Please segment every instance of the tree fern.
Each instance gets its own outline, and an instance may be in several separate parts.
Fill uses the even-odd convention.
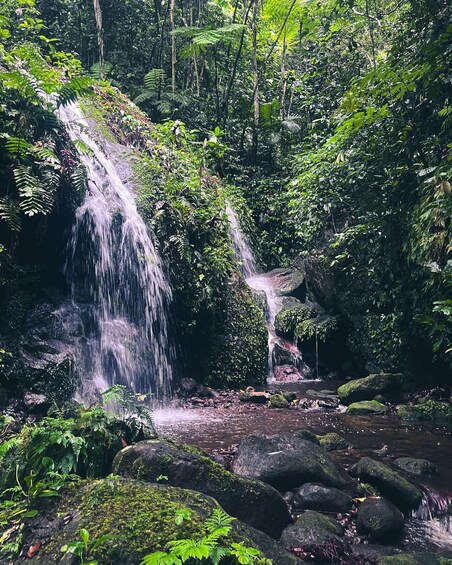
[[[166,81],[166,74],[164,70],[159,68],[154,68],[146,74],[144,78],[144,82],[146,89],[152,92],[156,92],[160,90],[164,85]]]

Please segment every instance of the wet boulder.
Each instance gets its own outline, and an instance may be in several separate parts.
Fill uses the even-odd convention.
[[[352,498],[343,492],[335,488],[329,487],[316,483],[306,483],[299,488],[296,492],[293,501],[293,505],[295,508],[328,512],[346,512],[350,510],[353,504]]]
[[[274,537],[278,537],[290,518],[287,506],[278,491],[262,482],[237,476],[231,473],[214,461],[201,449],[170,440],[152,440],[138,443],[124,449],[118,453],[113,463],[113,472],[124,477],[138,479],[153,483],[160,477],[164,477],[170,485],[198,491],[215,498],[228,513],[248,524]]]
[[[195,392],[196,388],[198,387],[198,385],[197,381],[192,378],[187,377],[180,379],[180,388],[181,392],[188,395]]]
[[[399,402],[412,387],[411,379],[409,377],[399,373],[381,373],[367,376],[367,377],[351,381],[339,387],[338,394],[342,403],[348,405],[357,402],[374,399],[377,395],[381,395],[393,402]]]
[[[252,390],[248,390],[240,394],[239,399],[242,402],[247,402],[255,404],[266,404],[268,400],[270,400],[271,396],[268,392],[260,392]]]
[[[352,416],[363,415],[384,415],[388,413],[388,407],[375,400],[369,400],[363,401],[355,402],[349,405],[347,409],[346,413]]]
[[[340,540],[344,532],[342,526],[335,520],[316,511],[308,510],[302,514],[298,520],[293,525],[289,525],[283,532],[279,543],[286,548],[301,547],[305,545],[313,544],[320,545],[331,539]]]
[[[50,402],[44,394],[39,394],[30,392],[26,392],[24,395],[23,400],[26,410],[32,414],[46,414],[50,406]]]
[[[35,544],[37,539],[44,543],[33,559],[19,558],[14,563],[30,563],[42,565],[53,565],[57,563],[75,563],[71,558],[62,557],[61,547],[79,538],[79,529],[85,528],[94,542],[104,535],[111,536],[107,541],[91,549],[90,558],[104,564],[137,565],[145,555],[165,549],[167,543],[175,539],[199,539],[206,534],[205,522],[220,505],[212,498],[195,491],[119,478],[109,478],[99,481],[85,482],[63,492],[62,496],[52,500],[46,499],[46,509],[30,522],[25,535],[25,547]],[[235,519],[231,525],[231,531],[225,543],[243,543],[261,551],[264,556],[281,565],[293,565],[297,560],[268,536]],[[177,512],[190,510],[190,517],[179,524],[175,519]]]
[[[358,510],[357,521],[357,530],[359,534],[367,535],[372,539],[384,540],[393,537],[402,530],[404,523],[404,516],[396,506],[385,499],[380,498],[378,499],[366,499],[360,506]]]
[[[394,463],[395,466],[409,474],[417,476],[425,476],[432,475],[438,473],[438,468],[434,464],[427,460],[423,459],[419,459],[408,457],[402,457],[395,460]]]
[[[422,492],[407,480],[384,464],[367,457],[363,457],[358,463],[356,467],[356,472],[361,481],[368,483],[377,488],[379,492],[393,502],[398,508],[404,512],[414,508],[418,507],[422,499]]]
[[[288,490],[298,487],[307,482],[318,481],[325,485],[344,489],[348,483],[348,478],[345,472],[334,459],[329,456],[321,447],[297,434],[282,434],[277,436],[251,435],[242,439],[232,465],[232,470],[239,475],[263,481],[281,490]]]
[[[265,274],[265,278],[267,279],[278,296],[285,296],[292,295],[304,301],[305,295],[305,273],[299,269],[283,268],[277,268]]]

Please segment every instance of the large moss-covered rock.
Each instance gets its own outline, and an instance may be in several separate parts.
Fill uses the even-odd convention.
[[[151,483],[156,482],[159,476],[166,476],[169,484],[202,492],[215,498],[229,514],[274,537],[278,537],[290,518],[286,503],[275,489],[265,483],[236,476],[208,457],[201,449],[191,446],[186,446],[177,442],[168,440],[151,440],[128,447],[119,452],[113,463],[113,472],[124,477],[144,480]]]
[[[432,422],[441,425],[448,425],[452,424],[452,404],[430,400],[425,401],[425,402],[410,406],[405,405],[398,408],[397,415],[403,420],[411,421]]]
[[[218,505],[214,499],[198,492],[172,487],[145,483],[140,481],[117,478],[108,478],[100,481],[90,482],[69,489],[59,498],[46,506],[46,511],[31,521],[25,542],[35,543],[38,538],[44,545],[33,559],[23,558],[14,562],[48,565],[73,562],[62,558],[61,547],[79,538],[78,530],[85,527],[93,541],[106,534],[112,538],[95,550],[90,557],[105,565],[137,565],[145,555],[157,551],[164,551],[167,543],[175,539],[190,538],[199,539],[205,534],[204,523]],[[261,549],[265,555],[276,563],[287,565],[295,563],[294,559],[269,537],[236,520],[232,525],[232,530],[226,542],[245,540],[246,545]],[[186,508],[190,509],[191,517],[177,526],[175,519],[176,513]]]
[[[400,373],[379,373],[363,378],[351,381],[339,387],[338,394],[343,404],[348,405],[355,402],[374,399],[376,395],[381,395],[392,402],[396,402],[400,401],[404,394],[410,390],[411,386],[410,378]]]
[[[336,520],[314,511],[308,510],[302,514],[295,524],[288,526],[281,535],[280,544],[287,548],[296,547],[300,547],[304,545],[313,544],[320,545],[329,539],[339,539],[344,534],[342,526]]]
[[[366,401],[355,402],[349,405],[347,409],[346,413],[350,415],[383,415],[388,413],[388,407],[381,403],[375,400],[370,400]]]
[[[286,490],[300,486],[307,482],[320,482],[327,486],[332,486],[338,488],[344,488],[349,483],[346,474],[336,461],[329,456],[321,447],[295,434],[283,434],[276,436],[252,435],[242,439],[232,466],[234,472],[243,476],[260,480],[272,485],[276,488]]]
[[[407,480],[383,463],[364,457],[357,464],[356,471],[359,478],[363,481],[376,487],[381,494],[385,496],[393,502],[400,510],[405,511],[415,508],[419,505],[422,499],[422,492]]]
[[[357,521],[357,531],[361,534],[368,535],[373,539],[386,539],[392,537],[397,534],[402,530],[404,523],[404,516],[396,506],[387,500],[381,499],[366,499],[360,506],[358,510]]]

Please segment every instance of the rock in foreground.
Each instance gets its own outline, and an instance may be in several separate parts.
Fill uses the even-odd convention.
[[[248,524],[274,537],[279,537],[290,518],[286,503],[277,491],[268,485],[258,481],[236,476],[208,457],[201,449],[191,446],[187,446],[171,440],[153,440],[138,443],[119,452],[113,463],[113,472],[124,477],[143,480],[152,483],[157,482],[158,477],[165,477],[170,485],[198,491],[215,498],[228,513]]]
[[[343,528],[336,520],[314,511],[308,510],[298,519],[296,523],[287,527],[282,534],[280,542],[282,546],[287,548],[298,547],[305,545],[312,544],[321,545],[329,539],[339,539],[343,534]]]
[[[73,562],[62,558],[61,547],[79,538],[79,528],[85,528],[90,534],[91,539],[95,540],[108,533],[112,538],[91,553],[90,557],[103,565],[137,565],[146,554],[164,550],[168,541],[185,538],[200,539],[205,533],[203,524],[218,505],[215,500],[198,492],[160,485],[152,485],[139,481],[114,478],[109,478],[69,489],[46,510],[45,516],[39,516],[32,521],[29,537],[30,544],[39,539],[44,543],[35,558],[16,561],[48,565],[62,562],[69,563]],[[246,545],[260,549],[266,557],[281,565],[292,565],[297,561],[269,537],[236,520],[232,524],[232,530],[228,541],[240,542],[243,538]],[[186,508],[190,510],[192,516],[177,526],[175,519],[176,513]]]
[[[325,486],[321,484],[313,483],[306,483],[296,491],[293,504],[296,508],[330,512],[346,512],[350,510],[353,504],[352,498],[343,492],[335,488]]]
[[[397,402],[401,400],[406,392],[410,391],[411,383],[410,378],[402,374],[396,373],[382,373],[371,375],[367,377],[351,381],[339,387],[338,394],[343,404],[348,405],[357,402],[368,400],[372,400],[379,395],[383,396],[392,402]]]
[[[357,519],[357,531],[361,534],[368,535],[373,539],[382,539],[389,538],[397,534],[402,530],[404,523],[404,516],[396,506],[390,502],[383,499],[366,499],[359,507]]]

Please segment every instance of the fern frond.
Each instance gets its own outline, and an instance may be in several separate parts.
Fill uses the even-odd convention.
[[[86,76],[73,77],[68,83],[67,83],[60,88],[58,92],[57,105],[58,107],[66,105],[77,100],[80,96],[85,95],[91,93],[90,87],[92,86],[93,82],[91,78]]]
[[[151,99],[155,99],[157,95],[155,91],[148,90],[144,90],[143,92],[134,99],[134,103],[138,105],[146,101]]]
[[[140,565],[182,565],[182,561],[177,557],[173,555],[164,552],[158,551],[144,557],[142,560]]]
[[[49,191],[32,172],[30,167],[24,166],[20,166],[14,170],[14,176],[19,194],[19,206],[25,215],[29,216],[33,216],[40,213],[44,215],[50,213],[53,203],[53,190]],[[49,174],[49,180],[52,178]]]
[[[5,149],[8,156],[13,159],[17,159],[21,160],[29,154],[33,150],[33,146],[28,142],[22,138],[14,137],[7,137],[5,144]]]
[[[91,76],[97,80],[101,80],[100,63],[98,62],[91,66],[90,71]],[[105,61],[104,64],[104,76],[107,77],[111,72],[113,67],[112,63]]]
[[[18,202],[6,196],[0,199],[0,219],[4,221],[9,227],[13,231],[20,231],[21,227],[20,209]]]
[[[87,183],[87,175],[85,167],[82,165],[78,165],[71,171],[70,175],[70,179],[74,187],[78,192],[83,193],[86,191]]]
[[[145,75],[144,80],[145,87],[150,91],[156,92],[161,89],[164,84],[166,80],[166,74],[164,70],[160,68],[154,68]]]
[[[218,529],[221,528],[230,526],[234,520],[234,518],[230,516],[220,508],[216,508],[213,512],[211,516],[206,520],[206,527],[208,532],[212,533]]]

